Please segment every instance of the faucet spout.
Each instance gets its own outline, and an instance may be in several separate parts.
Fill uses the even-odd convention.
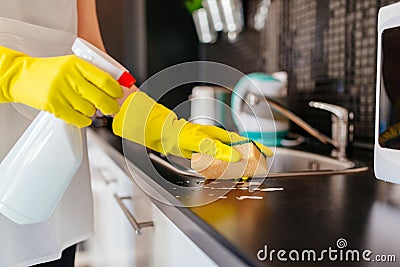
[[[328,137],[311,126],[306,122],[298,116],[288,109],[283,106],[273,99],[267,96],[258,96],[252,93],[248,93],[246,98],[246,102],[253,106],[257,104],[258,102],[263,100],[267,102],[271,108],[284,115],[285,116],[308,133],[324,144],[330,145],[334,149],[331,154],[341,160],[346,160],[346,156],[345,151],[347,144],[347,125],[349,113],[345,108],[330,104],[319,102],[310,102],[309,105],[313,107],[323,109],[331,112],[335,116],[332,116],[333,122],[333,126],[337,124],[339,127],[333,127],[333,138]]]

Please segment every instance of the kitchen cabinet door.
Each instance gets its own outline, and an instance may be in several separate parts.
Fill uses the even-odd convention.
[[[121,204],[130,212],[135,215],[138,220],[151,220],[152,215],[151,210],[152,208],[151,203],[140,190],[108,155],[101,145],[101,140],[93,133],[88,133],[88,144],[94,205],[95,233],[90,239],[80,244],[76,259],[76,267],[112,267],[116,266],[120,267],[151,266],[152,243],[152,229],[143,229],[141,236],[136,234],[121,208]],[[116,198],[120,199],[119,203]]]
[[[218,265],[213,261],[194,243],[171,221],[155,206],[153,208],[154,236],[154,254],[158,256],[154,258],[153,266],[177,266],[183,267],[187,266],[196,267],[213,267]]]

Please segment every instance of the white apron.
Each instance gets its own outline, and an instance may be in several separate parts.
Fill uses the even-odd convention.
[[[82,131],[84,143],[84,155],[82,164],[63,197],[51,217],[46,221],[42,223],[21,226],[14,223],[0,214],[0,267],[19,266],[26,266],[54,260],[60,257],[63,249],[86,239],[93,233],[93,208],[88,163],[86,141],[86,131]],[[37,57],[58,56],[72,53],[70,49],[77,32],[77,13],[75,0],[0,0],[0,45]],[[28,125],[37,112],[22,105],[10,104],[0,104],[0,159],[1,161]]]

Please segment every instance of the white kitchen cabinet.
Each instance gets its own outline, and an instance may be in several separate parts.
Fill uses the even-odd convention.
[[[174,224],[160,211],[157,207],[153,206],[153,221],[155,226],[154,229],[154,241],[153,250],[155,256],[151,266],[187,266],[210,267],[217,266],[215,262],[213,261]]]
[[[151,204],[144,196],[139,189],[119,167],[106,153],[102,147],[101,142],[94,133],[88,132],[88,149],[90,165],[94,205],[95,233],[90,239],[80,244],[80,249],[77,254],[76,263],[76,267],[103,267],[116,266],[121,267],[144,266],[148,266],[146,262],[150,257],[151,251],[152,237],[148,235],[136,235],[118,203],[115,197],[130,197],[131,199],[123,200],[123,204],[141,219],[144,217],[149,220],[152,217]],[[145,252],[137,249],[138,247],[149,247]]]
[[[107,154],[102,147],[102,142],[95,133],[89,132],[88,137],[89,158],[91,164],[95,222],[95,235],[81,244],[76,259],[76,267],[117,267],[176,266],[199,266],[204,267],[217,265],[198,247],[167,217],[161,211],[150,199],[125,173]],[[141,228],[141,234],[137,235],[127,217],[133,217],[138,222],[152,222],[154,226]],[[116,201],[119,196],[120,201]]]

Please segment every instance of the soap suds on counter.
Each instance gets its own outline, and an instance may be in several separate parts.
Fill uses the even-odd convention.
[[[194,189],[190,189],[193,191],[202,191],[202,188],[192,188]]]
[[[282,188],[269,188],[257,189],[257,190],[265,192],[279,191],[283,191],[285,189],[281,187]]]
[[[215,190],[237,190],[235,189],[243,190],[247,190],[250,188],[248,187],[211,187],[208,189]],[[272,187],[270,188],[255,188],[253,191],[271,192],[276,191],[282,191],[285,189],[281,187],[277,188],[272,188]],[[206,188],[205,186],[204,188]]]
[[[244,190],[248,190],[248,187],[240,187],[237,189]]]
[[[216,190],[233,190],[237,188],[233,187],[212,187],[209,189]]]
[[[236,197],[236,199],[241,200],[248,199],[261,200],[264,198],[260,196],[238,196],[240,197]]]

